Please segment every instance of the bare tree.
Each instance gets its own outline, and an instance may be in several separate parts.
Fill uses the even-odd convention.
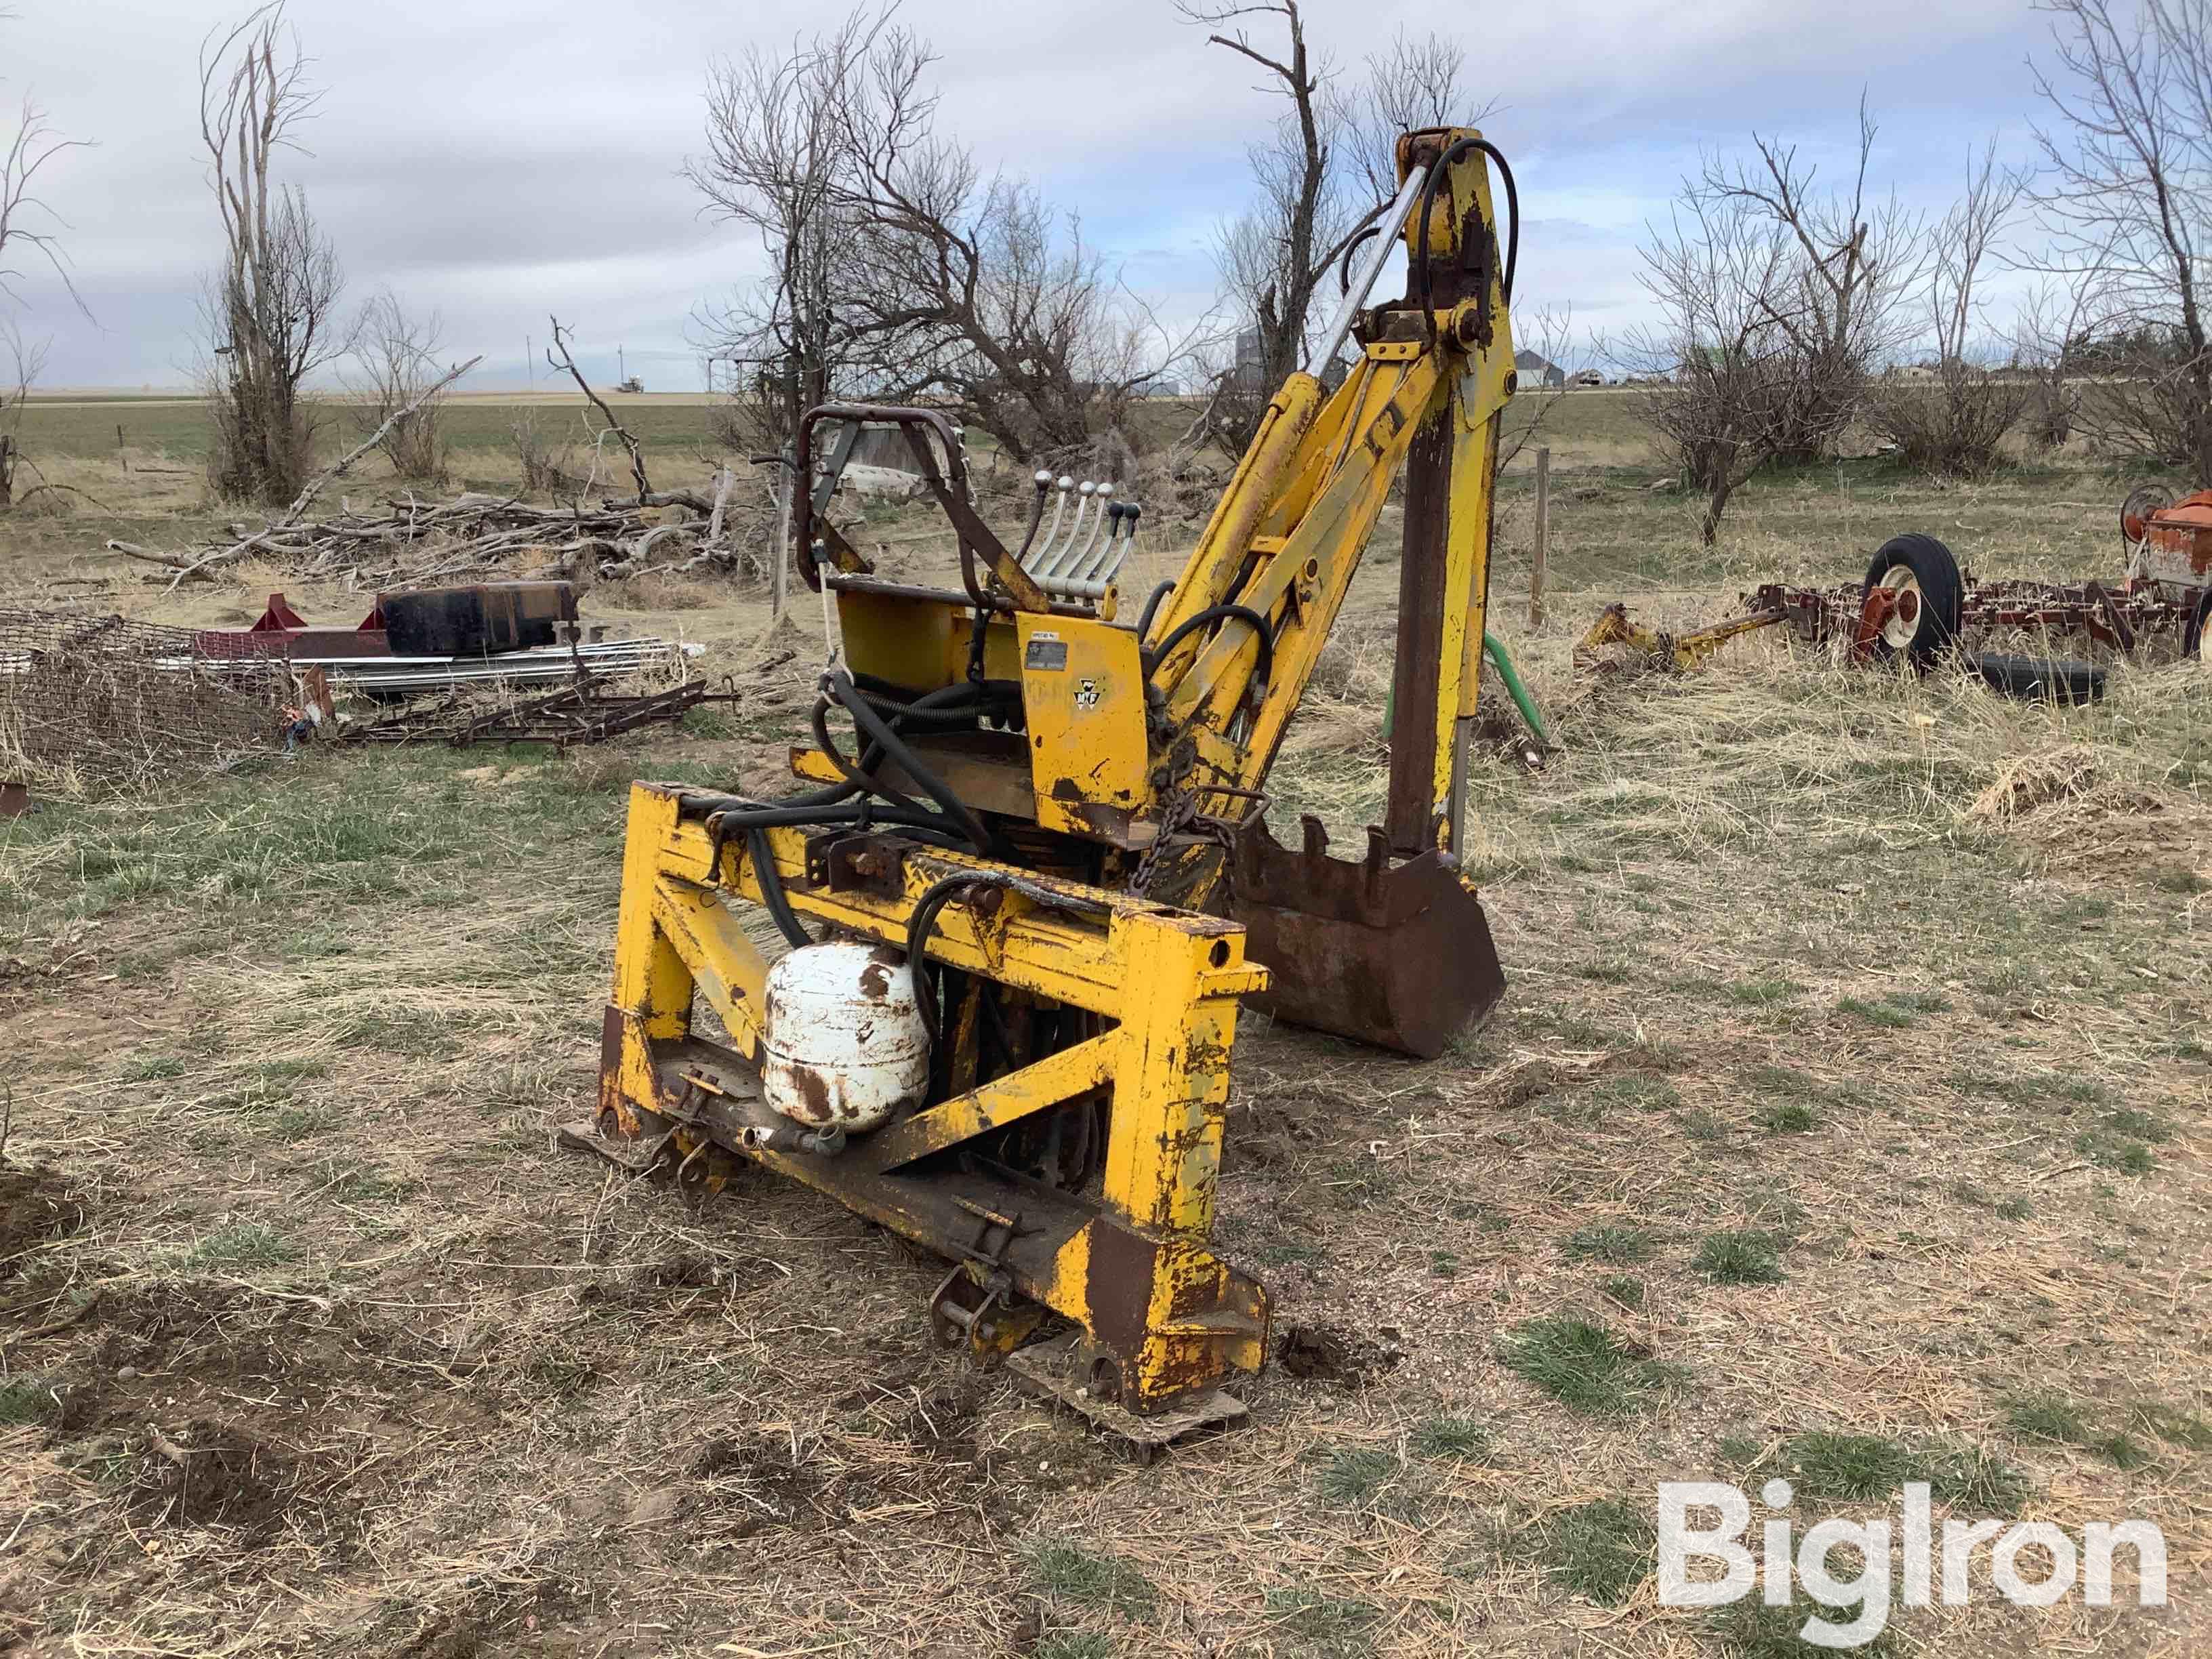
[[[76,289],[53,227],[61,222],[33,189],[39,173],[58,155],[84,143],[57,137],[40,107],[27,94],[19,105],[15,130],[0,146],[0,295],[16,298],[10,283],[23,277],[23,270],[11,263],[18,256],[34,256],[46,263],[82,313],[90,314]],[[23,461],[20,436],[22,417],[46,356],[46,344],[27,343],[15,320],[0,319],[0,345],[6,348],[10,372],[0,375],[0,508],[13,504],[15,472]],[[13,13],[0,10],[0,21],[12,21]]]
[[[866,228],[851,202],[851,142],[842,121],[890,20],[889,6],[877,11],[854,10],[835,29],[776,54],[757,47],[710,66],[707,94],[707,153],[687,160],[684,171],[715,216],[750,227],[760,234],[770,268],[755,289],[698,313],[701,343],[714,357],[738,366],[737,440],[743,447],[782,448],[805,409],[828,400],[872,362],[869,340],[844,312],[852,247]]]
[[[2106,0],[2045,0],[2052,19],[2054,67],[2037,70],[2038,90],[2059,118],[2057,130],[2037,132],[2047,173],[2036,198],[2053,240],[2052,271],[2091,288],[2095,308],[2077,343],[2095,346],[2100,373],[2082,397],[2078,420],[2086,431],[2118,447],[2187,468],[2199,486],[2212,486],[2212,328],[2206,314],[2209,260],[2212,260],[2212,0],[2145,0],[2124,9]]]
[[[40,172],[57,156],[71,149],[85,147],[85,141],[64,139],[52,133],[44,111],[27,95],[19,106],[15,130],[0,149],[0,292],[15,296],[10,283],[23,277],[22,270],[9,263],[18,257],[34,256],[44,261],[82,308],[56,231],[42,228],[60,222],[33,188]]]
[[[1778,318],[1773,298],[1789,284],[1796,243],[1788,228],[1746,196],[1686,186],[1667,228],[1648,227],[1639,277],[1661,319],[1627,336],[1614,351],[1626,371],[1651,383],[1641,395],[1641,411],[1663,452],[1705,501],[1700,526],[1703,542],[1712,544],[1731,495],[1790,437],[1800,372],[1794,342]]]
[[[1476,104],[1467,78],[1467,52],[1456,41],[1433,31],[1418,39],[1399,30],[1388,50],[1367,57],[1364,94],[1351,109],[1350,132],[1354,158],[1370,202],[1388,201],[1396,192],[1395,141],[1402,132],[1440,126],[1478,127],[1499,107],[1495,98]]]
[[[25,462],[20,443],[21,423],[31,392],[43,366],[46,347],[27,342],[12,319],[0,319],[0,350],[4,350],[8,368],[0,372],[0,509],[14,505],[17,470]]]
[[[839,118],[851,143],[842,204],[860,228],[850,240],[841,304],[894,396],[937,395],[992,433],[1016,461],[1073,453],[1103,440],[1117,453],[1131,447],[1120,419],[1130,394],[1182,350],[1121,286],[1100,254],[1083,241],[1079,221],[1055,214],[1032,185],[1002,174],[984,179],[969,149],[935,129],[936,96],[925,80],[935,56],[925,41],[896,27],[878,36],[860,72],[847,78]]]
[[[1176,0],[1183,20],[1210,30],[1208,43],[1235,52],[1266,72],[1261,89],[1287,103],[1269,136],[1247,148],[1259,199],[1219,233],[1216,257],[1233,307],[1257,336],[1257,360],[1237,367],[1255,383],[1260,407],[1305,356],[1309,314],[1321,284],[1355,227],[1348,193],[1336,162],[1349,119],[1333,88],[1331,65],[1310,49],[1298,0],[1254,0],[1254,3],[1207,4],[1197,0]],[[1249,20],[1277,19],[1281,44],[1264,46],[1255,42]]]
[[[983,175],[967,147],[938,130],[931,47],[884,9],[862,8],[836,28],[781,54],[757,53],[715,70],[708,88],[708,152],[686,168],[714,211],[756,228],[770,255],[771,272],[759,290],[702,318],[715,355],[755,368],[739,391],[751,404],[736,436],[778,441],[805,407],[843,394],[939,398],[993,433],[1018,460],[1073,451],[1101,441],[1126,451],[1116,428],[1130,391],[1164,367],[1177,349],[1082,238],[1079,226],[1019,178]]]
[[[2026,186],[2022,173],[1997,164],[1993,138],[1969,162],[1966,193],[1932,231],[1927,244],[1927,271],[1922,297],[1927,316],[1926,342],[1934,349],[1933,381],[1892,375],[1869,387],[1864,413],[1867,422],[1896,445],[1904,464],[1930,473],[1974,476],[1989,471],[2000,459],[2001,446],[2034,394],[2033,382],[2014,373],[1997,373],[1991,366],[1991,343],[1977,295],[1979,276]]]
[[[2091,276],[2060,277],[2045,274],[2033,283],[2016,307],[2013,328],[2011,371],[2026,385],[2025,430],[2031,443],[2045,452],[2061,447],[2072,437],[2082,401],[2081,349],[2088,319],[2101,310],[2100,284]]]
[[[1540,441],[1545,428],[1568,394],[1566,383],[1533,385],[1520,381],[1500,427],[1498,466],[1503,470],[1531,444]],[[1512,333],[1519,349],[1534,352],[1548,362],[1562,366],[1571,352],[1574,336],[1572,307],[1569,306],[1531,306],[1515,312]]]
[[[320,98],[305,80],[306,58],[283,24],[284,0],[271,0],[227,33],[206,38],[199,58],[202,131],[225,234],[226,258],[210,284],[203,306],[212,361],[205,368],[216,428],[210,480],[220,495],[277,506],[292,500],[309,472],[316,418],[302,392],[309,377],[350,349],[337,315],[344,281],[334,249],[316,222],[302,191],[271,178],[279,149],[297,147],[292,136]]]
[[[1869,368],[1887,355],[1905,330],[1900,307],[1917,276],[1920,221],[1890,198],[1879,203],[1870,198],[1869,173],[1877,130],[1863,99],[1854,170],[1847,188],[1832,192],[1820,188],[1816,167],[1799,161],[1796,148],[1754,133],[1755,163],[1709,154],[1694,191],[1715,203],[1731,204],[1765,220],[1787,240],[1792,256],[1782,268],[1765,273],[1766,288],[1752,299],[1788,343],[1789,356],[1773,361],[1791,369],[1775,436],[1777,459],[1802,462],[1822,459],[1853,419]]]
[[[360,433],[382,432],[377,446],[399,477],[441,483],[446,475],[446,453],[440,428],[441,398],[424,394],[444,374],[437,359],[443,344],[442,319],[434,310],[425,317],[409,313],[392,292],[384,289],[365,302],[351,332],[358,372],[346,381],[353,398],[351,416]]]
[[[1330,62],[1310,46],[1297,0],[1221,4],[1177,0],[1183,19],[1213,31],[1207,40],[1258,64],[1267,75],[1260,89],[1286,103],[1268,136],[1247,148],[1255,195],[1251,204],[1216,232],[1216,263],[1230,311],[1253,345],[1215,369],[1219,380],[1207,423],[1232,453],[1244,447],[1276,388],[1307,356],[1319,312],[1335,291],[1331,275],[1371,210],[1396,191],[1395,140],[1406,130],[1479,124],[1496,106],[1475,103],[1465,82],[1465,49],[1437,32],[1416,38],[1400,31],[1387,49],[1367,58],[1358,96],[1345,96]],[[1279,19],[1280,45],[1259,45],[1249,20]]]

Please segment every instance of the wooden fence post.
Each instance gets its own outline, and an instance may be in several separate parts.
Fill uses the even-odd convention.
[[[1548,514],[1550,495],[1550,452],[1548,447],[1540,447],[1536,454],[1536,495],[1528,623],[1532,629],[1540,628],[1544,619],[1544,588],[1548,537]]]

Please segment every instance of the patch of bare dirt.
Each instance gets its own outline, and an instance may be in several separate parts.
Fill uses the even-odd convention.
[[[1276,1358],[1284,1370],[1291,1376],[1355,1389],[1363,1387],[1396,1366],[1403,1357],[1403,1349],[1392,1328],[1382,1328],[1373,1340],[1355,1332],[1316,1324],[1290,1326],[1284,1331]]]
[[[0,1167],[0,1281],[15,1276],[23,1269],[25,1255],[41,1243],[83,1230],[91,1214],[86,1204],[71,1194],[67,1177],[48,1165],[34,1165],[23,1169]]]
[[[173,1436],[150,1428],[130,1471],[125,1505],[137,1521],[146,1526],[219,1527],[233,1532],[250,1547],[267,1541],[283,1528],[301,1484],[298,1459],[240,1429],[207,1419],[190,1420]]]

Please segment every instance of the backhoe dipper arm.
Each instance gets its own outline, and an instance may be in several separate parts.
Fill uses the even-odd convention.
[[[1158,639],[1182,638],[1152,665],[1152,683],[1165,690],[1170,723],[1193,738],[1194,786],[1258,790],[1321,653],[1401,465],[1407,469],[1390,784],[1385,827],[1390,851],[1403,856],[1454,846],[1456,816],[1451,809],[1462,720],[1474,711],[1487,579],[1498,421],[1514,386],[1505,263],[1500,260],[1484,141],[1464,129],[1410,133],[1400,141],[1401,192],[1386,214],[1376,254],[1401,235],[1408,251],[1408,297],[1357,313],[1357,289],[1346,295],[1347,322],[1362,355],[1333,395],[1310,373],[1293,373],[1276,396],[1155,626]],[[1265,618],[1273,645],[1266,651],[1239,611]],[[1370,256],[1363,279],[1371,283],[1382,259]]]

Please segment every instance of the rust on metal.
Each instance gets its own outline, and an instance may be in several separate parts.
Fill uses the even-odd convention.
[[[1248,999],[1252,1006],[1295,1023],[1428,1059],[1439,1054],[1454,1033],[1494,1006],[1504,992],[1504,975],[1481,903],[1448,857],[1435,852],[1394,866],[1383,833],[1370,828],[1368,856],[1358,865],[1328,857],[1326,834],[1317,817],[1303,817],[1304,847],[1295,853],[1280,846],[1262,822],[1238,839],[1232,866],[1233,918],[1246,927],[1248,958],[1296,969],[1273,976],[1268,990]]]

